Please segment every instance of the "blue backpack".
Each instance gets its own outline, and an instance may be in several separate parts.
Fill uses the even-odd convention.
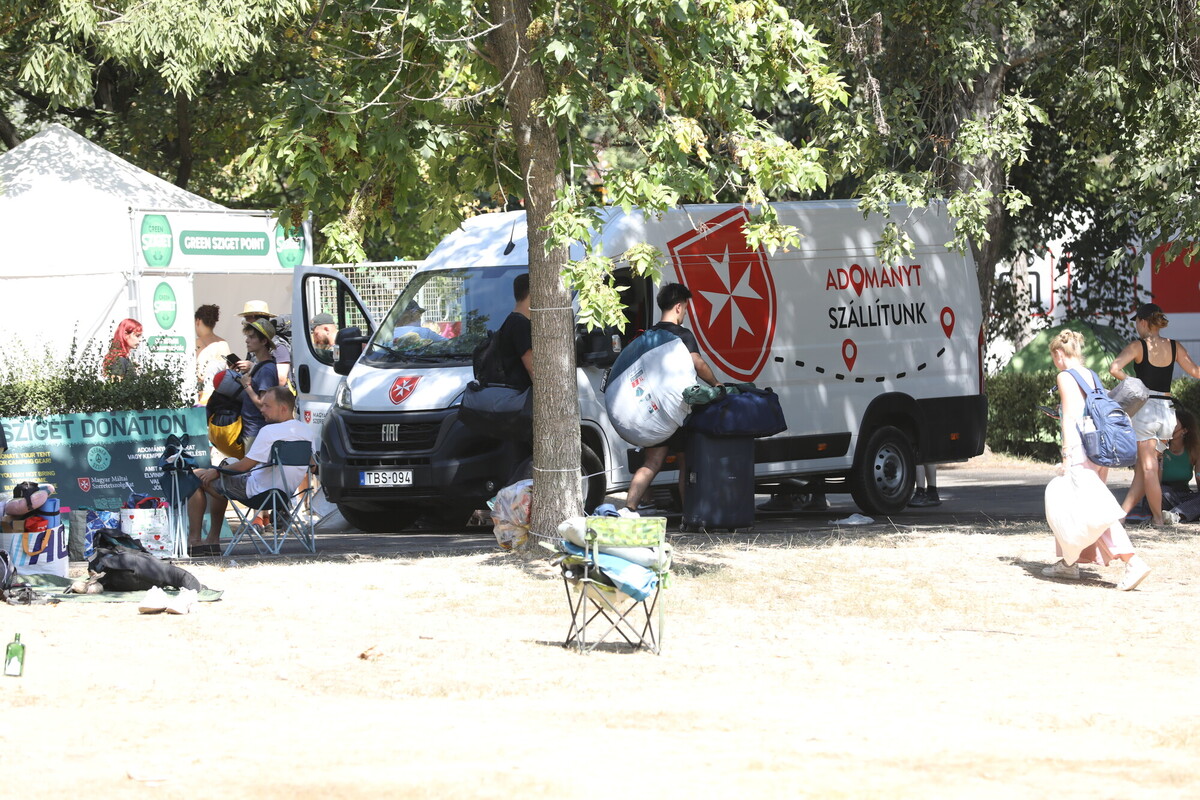
[[[1137,441],[1129,417],[1119,405],[1105,393],[1096,373],[1089,369],[1093,382],[1092,386],[1087,385],[1075,370],[1069,370],[1084,393],[1086,413],[1079,429],[1086,456],[1095,464],[1105,467],[1125,467],[1134,465],[1137,455]],[[1094,427],[1093,431],[1087,423],[1089,419]]]

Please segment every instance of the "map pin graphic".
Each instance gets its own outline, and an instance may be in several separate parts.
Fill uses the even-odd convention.
[[[850,282],[857,295],[861,297],[861,292],[865,281],[865,276],[863,268],[857,264],[853,264],[850,269]]]
[[[842,356],[847,366],[848,370],[852,371],[857,357],[857,345],[850,339],[845,339],[842,344]]]
[[[944,307],[940,314],[940,322],[946,336],[949,338],[953,331],[955,323],[955,316],[953,311],[948,307]]]

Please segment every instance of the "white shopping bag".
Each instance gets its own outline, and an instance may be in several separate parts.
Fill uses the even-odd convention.
[[[1050,481],[1045,490],[1045,506],[1047,520],[1062,551],[1062,558],[1067,565],[1074,565],[1081,551],[1096,542],[1106,529],[1125,516],[1125,512],[1095,471],[1083,466],[1076,466],[1068,469],[1065,474]]]
[[[174,541],[167,508],[151,508],[149,509],[120,509],[121,518],[120,525],[121,531],[140,541],[147,551],[158,558],[171,558]]]

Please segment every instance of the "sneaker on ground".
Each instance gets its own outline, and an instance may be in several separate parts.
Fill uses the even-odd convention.
[[[1137,587],[1148,575],[1151,571],[1149,565],[1139,556],[1135,555],[1126,563],[1125,572],[1123,578],[1116,588],[1121,591],[1130,591]]]
[[[825,496],[821,494],[812,497],[807,503],[802,506],[802,510],[807,511],[826,511],[831,509],[831,505]]]
[[[640,518],[641,515],[637,512],[627,507],[620,507],[617,511],[618,516],[624,518]]]
[[[198,600],[198,592],[193,589],[182,589],[175,598],[171,599],[165,609],[168,614],[181,615],[188,614],[191,608]]]
[[[1078,565],[1067,565],[1061,560],[1055,564],[1041,569],[1041,574],[1046,577],[1061,579],[1076,580],[1080,578],[1080,573]]]
[[[139,613],[146,614],[159,613],[165,610],[170,603],[170,599],[161,587],[155,586],[146,591],[145,595],[139,606]]]
[[[918,490],[914,494],[913,499],[909,502],[908,506],[917,508],[932,507],[941,505],[941,501],[936,488],[932,489]]]
[[[792,511],[795,505],[794,496],[787,494],[773,494],[768,500],[758,505],[756,510],[769,512]]]
[[[1175,511],[1163,510],[1163,518],[1162,527],[1169,527],[1177,525],[1180,521],[1180,517]]]

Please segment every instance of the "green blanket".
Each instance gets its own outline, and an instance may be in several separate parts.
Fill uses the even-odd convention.
[[[68,578],[49,575],[36,574],[32,575],[20,575],[19,580],[27,583],[36,591],[61,601],[84,602],[139,602],[145,597],[145,591],[125,592],[105,592],[97,594],[75,594],[66,591],[74,581]],[[213,602],[221,599],[223,591],[204,588],[200,590],[198,599],[202,602]],[[168,596],[173,597],[178,594],[178,590],[164,590]]]

